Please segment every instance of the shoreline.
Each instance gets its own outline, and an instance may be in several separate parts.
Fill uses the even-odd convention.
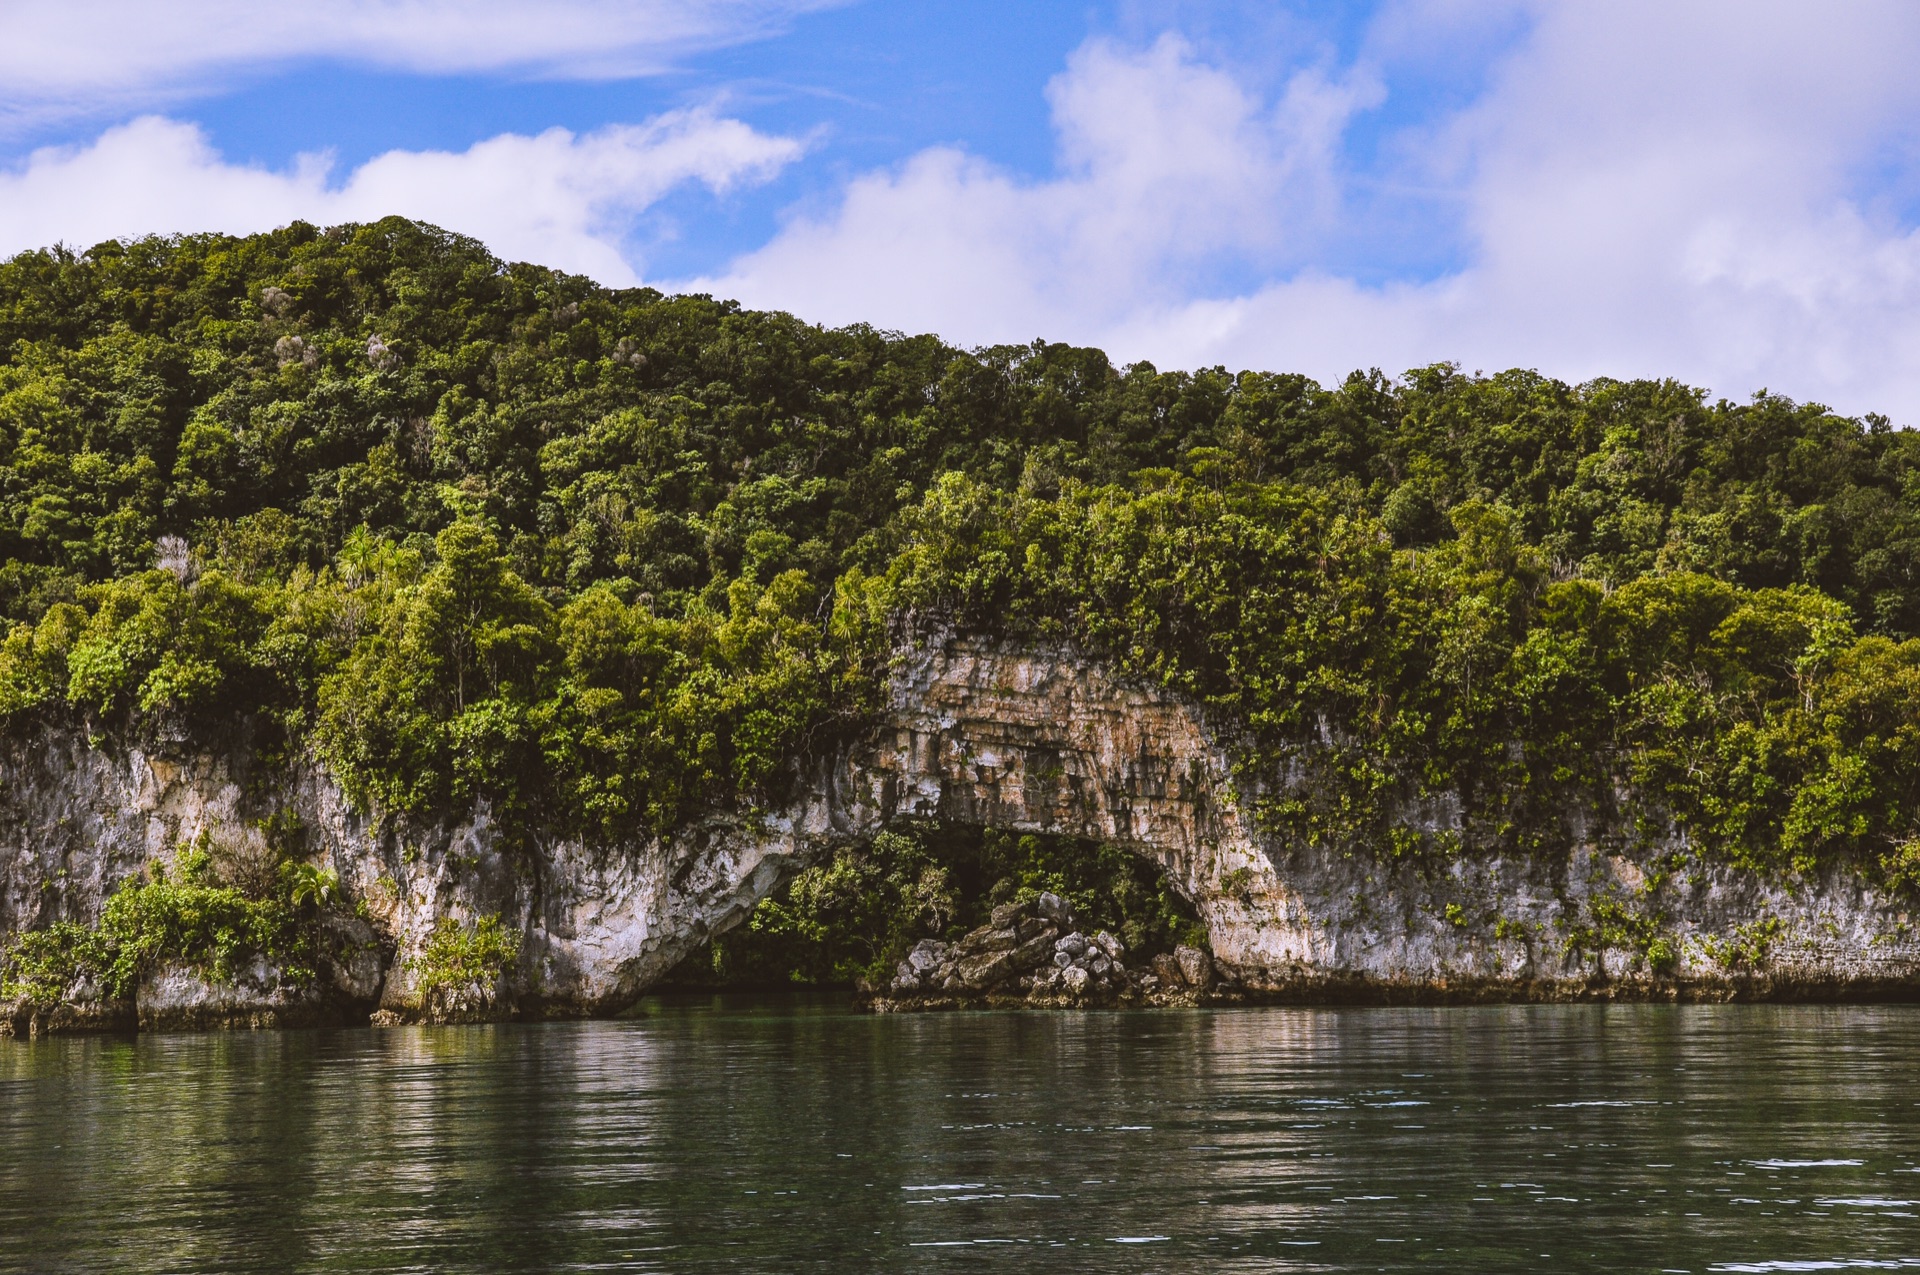
[[[925,1014],[1029,1012],[1055,1014],[1237,1008],[1373,1009],[1378,1008],[1460,1008],[1549,1005],[1920,1005],[1920,980],[1888,979],[1845,982],[1762,977],[1740,982],[1541,981],[1525,984],[1473,982],[1389,984],[1341,980],[1270,988],[1224,985],[1157,996],[1122,994],[1076,1001],[992,992],[901,997],[865,992],[845,984],[780,987],[669,987],[648,993],[618,1014],[555,1012],[552,1006],[448,1017],[383,1015],[378,1010],[308,1008],[207,1014],[140,1013],[132,1004],[85,1012],[66,1005],[43,1011],[16,1005],[0,1009],[0,1039],[286,1031],[329,1031],[392,1027],[621,1021],[648,1001],[691,1002],[706,999],[825,1002],[863,1015],[890,1016]]]

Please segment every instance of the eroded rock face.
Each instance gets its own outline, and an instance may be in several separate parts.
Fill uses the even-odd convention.
[[[1226,752],[1191,705],[1154,689],[1122,683],[1067,648],[1021,647],[950,636],[926,641],[898,657],[885,717],[867,737],[801,762],[794,804],[759,820],[721,814],[668,840],[588,847],[526,831],[506,838],[483,806],[457,823],[422,827],[355,813],[321,770],[257,773],[242,739],[227,756],[166,756],[90,744],[74,731],[8,745],[0,794],[0,935],[67,919],[91,922],[117,884],[204,830],[225,843],[257,840],[266,817],[290,811],[304,829],[309,857],[339,873],[344,895],[361,907],[374,937],[376,974],[327,974],[328,1008],[404,1020],[424,1013],[416,958],[437,923],[498,914],[522,938],[519,964],[499,983],[464,999],[498,1016],[615,1013],[713,934],[731,927],[796,868],[903,815],[1086,837],[1130,846],[1163,868],[1207,923],[1217,975],[1226,986],[1302,998],[1455,998],[1593,995],[1896,995],[1920,989],[1920,943],[1902,906],[1853,877],[1774,883],[1712,866],[1659,875],[1589,814],[1570,810],[1565,853],[1523,860],[1463,858],[1422,868],[1375,857],[1343,858],[1261,837],[1242,807]],[[247,1021],[275,1006],[208,991],[209,1021]],[[202,1004],[169,983],[135,995],[149,1009]],[[1445,806],[1406,810],[1403,821],[1438,829],[1453,818]]]

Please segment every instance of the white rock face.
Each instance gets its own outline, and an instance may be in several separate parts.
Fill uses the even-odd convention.
[[[0,792],[0,936],[63,919],[90,921],[119,882],[204,830],[223,843],[258,842],[258,821],[283,810],[299,817],[314,861],[338,871],[345,897],[363,903],[377,941],[379,974],[339,974],[327,995],[351,1004],[374,1000],[394,1018],[421,1012],[410,963],[440,919],[499,915],[522,936],[521,960],[498,1000],[498,1012],[532,1016],[616,1013],[709,936],[737,924],[790,873],[837,845],[866,839],[900,815],[1086,837],[1130,846],[1162,868],[1205,920],[1219,971],[1250,990],[1298,997],[1870,994],[1920,986],[1920,942],[1903,907],[1852,876],[1769,884],[1725,868],[1693,867],[1660,877],[1588,813],[1570,810],[1565,851],[1523,861],[1456,858],[1437,872],[1363,856],[1344,858],[1260,836],[1242,806],[1227,754],[1190,703],[1155,689],[1122,683],[1068,649],[1023,647],[951,637],[916,646],[897,659],[886,714],[867,737],[799,763],[794,804],[759,819],[721,813],[668,839],[591,847],[539,835],[506,838],[483,805],[455,824],[426,826],[357,814],[322,770],[257,773],[242,739],[227,756],[158,756],[56,731],[6,752]],[[1647,951],[1599,917],[1652,917],[1666,946],[1657,979]],[[198,1003],[168,982],[136,996],[147,1008]],[[253,1012],[245,996],[202,1017],[240,1022]],[[1407,824],[1448,827],[1446,810],[1408,810]]]

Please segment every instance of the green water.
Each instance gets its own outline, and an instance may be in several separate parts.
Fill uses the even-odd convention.
[[[655,1004],[639,1017],[613,1023],[0,1042],[0,1269],[11,1271],[1479,1271],[1799,1271],[1920,1267],[1920,1010],[1896,1007],[1595,1007],[859,1017],[826,1002]]]

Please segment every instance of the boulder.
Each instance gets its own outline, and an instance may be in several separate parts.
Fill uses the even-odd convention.
[[[948,948],[946,944],[934,939],[923,939],[909,952],[904,963],[916,976],[923,975],[928,971],[946,962],[948,958]]]
[[[957,981],[962,988],[971,991],[986,991],[1015,972],[1010,951],[980,953],[963,957],[954,964],[951,981]]]
[[[1201,949],[1186,945],[1182,945],[1176,948],[1174,955],[1184,982],[1193,988],[1204,989],[1211,985],[1214,975],[1213,963],[1210,955]]]
[[[1020,934],[1016,928],[1008,927],[983,927],[970,932],[955,945],[955,952],[963,957],[984,953],[1003,952],[1012,950],[1020,945]]]
[[[1011,955],[1015,966],[1024,970],[1047,966],[1054,949],[1057,933],[1051,926],[1046,926],[1025,941]]]

